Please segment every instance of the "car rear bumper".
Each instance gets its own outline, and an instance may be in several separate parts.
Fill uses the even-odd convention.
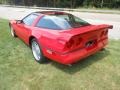
[[[98,44],[93,48],[89,50],[88,50],[85,48],[76,50],[65,54],[61,54],[53,52],[49,53],[48,54],[47,50],[44,49],[45,52],[44,53],[45,56],[51,59],[60,63],[64,64],[68,65],[66,64],[71,64],[81,60],[82,59],[91,55],[97,52],[106,46],[108,42],[108,39],[104,39],[104,40],[98,42]]]

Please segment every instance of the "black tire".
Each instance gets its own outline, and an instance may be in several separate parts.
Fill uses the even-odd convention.
[[[12,26],[10,26],[10,32],[12,37],[17,37],[17,35],[15,33],[14,28],[13,30]]]
[[[99,51],[105,51],[106,49],[107,48],[103,48]]]
[[[33,55],[35,59],[35,61],[39,62],[37,63],[42,63],[46,62],[46,59],[43,54],[39,44],[37,40],[38,39],[33,38],[31,41],[31,48]],[[37,49],[39,50],[36,50]]]

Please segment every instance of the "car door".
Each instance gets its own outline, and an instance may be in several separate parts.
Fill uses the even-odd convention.
[[[38,16],[35,14],[31,14],[27,16],[22,20],[21,21],[20,23],[17,23],[16,27],[17,25],[16,29],[17,28],[16,34],[17,32],[18,37],[19,37],[25,42],[27,42],[30,34],[31,32],[31,28],[33,23]]]

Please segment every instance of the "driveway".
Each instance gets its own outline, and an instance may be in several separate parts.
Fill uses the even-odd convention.
[[[69,12],[91,23],[92,24],[108,24],[113,25],[113,30],[112,28],[109,32],[109,38],[114,39],[120,39],[120,14],[105,14],[101,13],[103,14],[98,13],[94,13],[80,12]],[[26,15],[29,13],[37,11],[43,11],[40,9],[33,9],[25,8],[7,7],[0,6],[0,18],[9,19],[9,20],[14,19],[21,19]]]

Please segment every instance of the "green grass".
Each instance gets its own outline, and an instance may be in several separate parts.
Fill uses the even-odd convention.
[[[35,62],[31,52],[30,48],[23,43],[20,39],[16,38],[11,38],[7,20],[0,19],[0,90],[120,90],[120,40],[110,40],[110,42],[105,51],[101,51],[75,64],[71,67],[65,66],[55,62],[51,61],[49,63],[43,64],[39,64]]]

